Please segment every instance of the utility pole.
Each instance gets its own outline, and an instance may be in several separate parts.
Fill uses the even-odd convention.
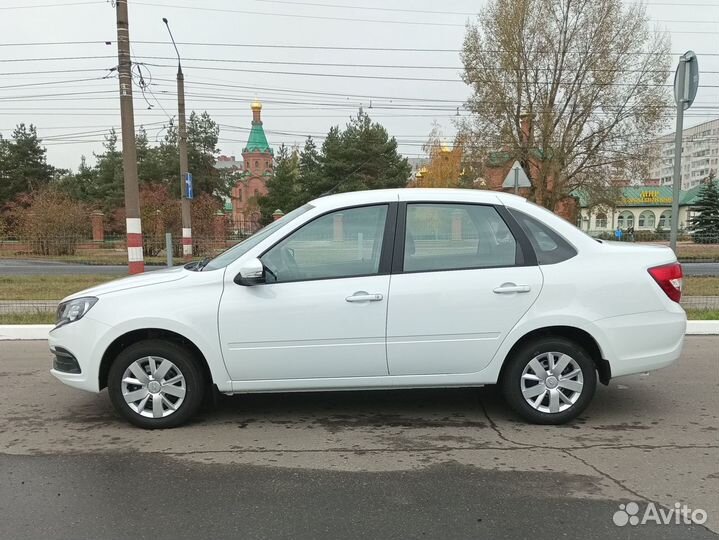
[[[180,56],[167,19],[162,18],[167,28],[177,55],[178,60],[177,83],[178,105],[178,139],[180,170],[181,198],[182,238],[182,248],[183,258],[188,261],[192,256],[191,201],[193,197],[192,177],[189,171],[188,160],[184,84],[184,75],[182,71]]]
[[[144,273],[143,242],[140,214],[134,118],[129,30],[128,9],[127,0],[116,0],[116,11],[119,85],[120,93],[121,125],[124,180],[124,190],[129,274]]]

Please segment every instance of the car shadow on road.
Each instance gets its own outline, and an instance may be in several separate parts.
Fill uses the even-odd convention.
[[[290,424],[309,420],[320,423],[329,429],[342,426],[403,427],[440,427],[444,426],[489,427],[493,423],[525,425],[524,421],[511,411],[495,385],[479,388],[308,392],[225,395],[218,396],[214,404],[205,407],[195,421],[201,424],[263,422]],[[593,424],[626,425],[646,421],[661,408],[661,396],[638,385],[630,387],[613,384],[608,387],[598,386],[593,404],[576,420],[565,426],[578,428],[589,422]]]

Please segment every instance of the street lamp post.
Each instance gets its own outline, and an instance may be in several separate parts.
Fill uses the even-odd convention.
[[[178,58],[177,84],[178,104],[178,139],[180,170],[181,205],[182,225],[182,251],[183,257],[186,261],[192,257],[191,201],[193,194],[192,177],[188,169],[187,133],[186,128],[184,87],[184,76],[182,71],[180,55],[170,28],[167,18],[163,18]]]

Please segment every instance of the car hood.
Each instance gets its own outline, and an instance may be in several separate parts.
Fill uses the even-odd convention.
[[[63,299],[63,301],[86,296],[101,296],[107,294],[140,287],[144,287],[181,280],[188,277],[190,271],[181,266],[161,270],[157,270],[131,276],[115,280],[74,293]]]

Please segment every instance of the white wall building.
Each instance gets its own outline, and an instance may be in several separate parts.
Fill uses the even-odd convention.
[[[718,171],[719,167],[719,118],[683,130],[682,168],[681,175],[681,189],[687,190],[697,186],[709,176],[710,170]],[[673,177],[674,157],[674,133],[661,137],[658,141],[658,145],[655,150],[658,159],[654,160],[649,172],[649,178],[660,185],[671,185]]]

